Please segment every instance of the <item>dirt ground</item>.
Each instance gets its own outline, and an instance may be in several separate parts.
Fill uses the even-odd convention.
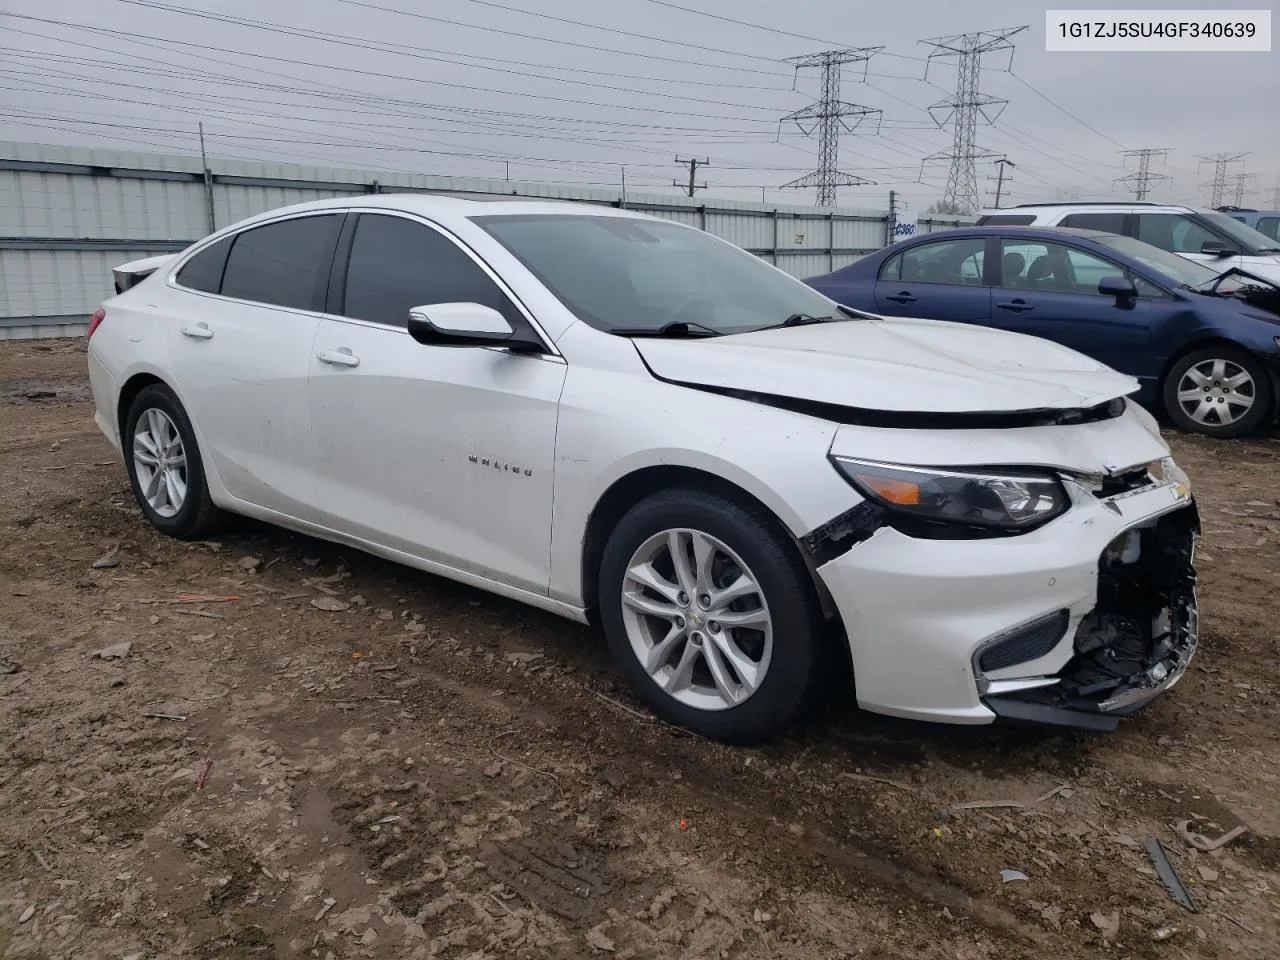
[[[1203,503],[1202,649],[1178,688],[1112,734],[945,728],[862,715],[845,698],[777,744],[747,749],[717,745],[654,722],[622,686],[593,632],[443,580],[248,521],[214,542],[186,544],[154,534],[131,499],[124,470],[91,421],[82,341],[0,344],[0,958],[197,958],[848,958],[1274,958],[1280,948],[1280,646],[1279,442],[1172,439]],[[1195,913],[1170,899],[1143,847],[1158,837],[1195,898]],[[1240,825],[1247,831],[1212,853],[1197,852],[1175,832],[1180,820],[1211,840]]]

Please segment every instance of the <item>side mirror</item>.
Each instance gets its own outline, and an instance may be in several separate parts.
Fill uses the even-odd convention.
[[[1124,306],[1132,303],[1137,297],[1137,290],[1133,282],[1125,277],[1113,275],[1104,277],[1098,282],[1098,291],[1101,295],[1114,297],[1118,305]]]
[[[1237,255],[1238,251],[1232,248],[1225,242],[1218,240],[1208,240],[1203,243],[1201,250],[1201,254],[1223,258]]]
[[[437,346],[472,347],[506,346],[515,349],[541,349],[541,345],[517,337],[513,328],[499,312],[482,304],[465,302],[426,305],[411,308],[407,328],[411,337],[420,344]]]

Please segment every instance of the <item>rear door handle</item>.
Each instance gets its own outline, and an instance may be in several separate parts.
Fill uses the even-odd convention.
[[[333,351],[326,350],[317,353],[317,359],[329,365],[353,368],[358,366],[361,361],[346,348],[340,348]]]
[[[1028,304],[1021,298],[1010,301],[995,304],[998,308],[1017,313],[1031,311],[1034,307]]]
[[[201,322],[193,326],[188,326],[181,328],[182,335],[192,339],[203,340],[207,340],[212,338],[214,334],[205,323]]]
[[[901,304],[914,302],[918,299],[906,291],[904,291],[896,295],[890,295],[885,298],[888,300],[893,301]]]

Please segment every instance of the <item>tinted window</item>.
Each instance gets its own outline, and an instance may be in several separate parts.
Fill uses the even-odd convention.
[[[234,237],[228,237],[206,248],[187,261],[177,275],[176,280],[179,284],[190,289],[204,292],[218,293],[222,282],[223,272]]]
[[[1176,253],[1200,253],[1205,241],[1216,241],[1221,238],[1187,216],[1175,214],[1140,214],[1138,218],[1138,238],[1162,249]]]
[[[445,303],[464,302],[478,303],[496,309],[515,327],[526,325],[523,318],[489,276],[449,238],[426,226],[400,217],[364,214],[357,221],[347,272],[343,316],[405,328],[411,307]]]
[[[1056,243],[1007,239],[1002,241],[1002,285],[1008,288],[1034,290],[1049,292],[1098,295],[1098,282],[1105,277],[1126,275],[1123,269],[1091,254]]]
[[[1031,225],[1035,222],[1035,215],[1001,214],[986,215],[979,218],[976,225],[982,226],[989,225],[1022,226]]]
[[[902,262],[894,267],[899,272],[893,275],[904,282],[963,285],[981,285],[986,237],[967,237],[932,242],[910,248],[898,256]]]
[[[1256,230],[1273,240],[1280,240],[1280,217],[1264,217],[1259,219],[1255,226]]]
[[[323,215],[282,221],[251,229],[237,235],[231,249],[223,279],[221,293],[226,296],[268,304],[308,310],[319,308],[330,268],[336,235],[342,219],[341,215]]]
[[[1064,227],[1096,230],[1119,234],[1123,234],[1125,230],[1125,220],[1127,215],[1123,213],[1078,213],[1069,215],[1063,219],[1060,225]]]

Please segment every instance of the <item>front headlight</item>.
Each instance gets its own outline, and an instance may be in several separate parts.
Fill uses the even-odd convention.
[[[984,472],[911,467],[867,462],[832,456],[833,463],[855,487],[867,497],[893,512],[921,520],[990,528],[1012,532],[1033,528],[1065,512],[1070,503],[1067,492],[1057,478],[1048,474],[1016,471]]]

